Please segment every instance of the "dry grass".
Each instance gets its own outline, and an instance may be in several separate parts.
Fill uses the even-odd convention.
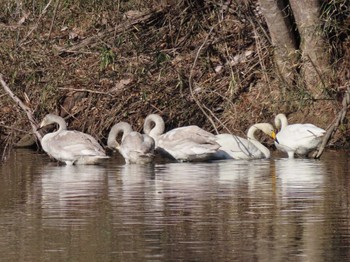
[[[110,127],[116,122],[123,120],[131,123],[135,129],[141,131],[144,117],[150,113],[159,113],[165,118],[168,130],[177,126],[196,124],[210,131],[229,131],[243,136],[249,126],[256,122],[271,122],[275,113],[284,112],[291,114],[292,122],[300,120],[315,122],[324,127],[331,122],[338,107],[335,94],[341,94],[340,86],[345,86],[350,77],[344,73],[338,80],[337,87],[329,85],[329,90],[337,91],[324,94],[326,100],[313,101],[302,87],[291,90],[280,80],[274,70],[271,58],[271,48],[266,27],[258,9],[256,1],[201,1],[197,0],[167,1],[101,1],[74,1],[66,0],[36,1],[33,7],[33,1],[6,1],[0,4],[0,28],[3,33],[0,45],[0,71],[13,91],[33,110],[35,116],[39,121],[47,112],[56,113],[67,118],[70,128],[87,132],[104,142]],[[0,140],[14,144],[30,127],[24,114],[7,96],[0,93]],[[337,59],[336,63],[345,67],[350,58],[348,37],[339,42],[334,42],[337,48],[343,50],[342,57]],[[350,33],[342,31],[342,35]]]

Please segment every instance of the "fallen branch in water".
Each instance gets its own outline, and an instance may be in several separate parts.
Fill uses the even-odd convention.
[[[319,149],[315,155],[314,156],[315,159],[319,159],[321,156],[327,144],[332,137],[336,131],[339,125],[344,121],[347,111],[348,108],[350,104],[350,84],[345,93],[344,96],[342,103],[342,107],[343,106],[337,117],[331,127],[327,130],[325,135],[323,138],[322,143]]]
[[[15,102],[19,107],[23,109],[27,116],[31,125],[33,133],[40,142],[42,138],[42,136],[38,130],[37,131],[38,126],[39,126],[37,122],[34,118],[30,108],[23,103],[12,91],[6,83],[3,78],[2,74],[0,74],[0,82],[3,87],[5,91]]]

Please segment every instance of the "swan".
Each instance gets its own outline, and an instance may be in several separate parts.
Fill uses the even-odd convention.
[[[57,131],[45,135],[42,139],[41,144],[44,151],[50,156],[59,161],[64,162],[68,165],[79,164],[96,164],[104,159],[109,158],[105,153],[104,149],[101,146],[91,135],[82,132],[71,130],[67,130],[67,125],[62,117],[52,114],[47,114],[42,121],[39,128],[55,123],[59,126]]]
[[[288,125],[288,120],[284,114],[278,114],[275,118],[275,125],[277,129],[281,128],[280,129],[276,136],[275,145],[277,149],[283,152],[287,153],[289,158],[294,158],[294,154],[302,155],[306,155],[310,152],[314,150],[319,146],[326,131],[312,124],[296,124]]]
[[[154,156],[155,142],[153,138],[148,135],[144,134],[140,134],[139,132],[133,131],[131,125],[125,122],[119,122],[112,127],[109,134],[107,142],[108,147],[118,150],[124,158],[127,164],[134,163],[141,164],[153,162]],[[116,139],[119,133],[123,133],[120,145]]]
[[[216,136],[194,125],[176,128],[171,130],[164,134],[165,126],[163,118],[157,114],[151,114],[146,117],[144,124],[144,133],[152,137],[155,141],[157,151],[164,156],[177,160],[181,162],[186,161],[203,161],[212,159],[216,152],[220,146],[216,141]]]
[[[216,154],[217,159],[255,159],[268,158],[270,157],[270,153],[269,149],[259,142],[255,137],[255,132],[259,130],[271,137],[275,140],[276,135],[274,129],[272,125],[268,123],[258,123],[251,126],[248,130],[247,135],[247,139],[237,136],[229,134],[220,134],[216,135],[216,140],[221,147],[219,149]]]

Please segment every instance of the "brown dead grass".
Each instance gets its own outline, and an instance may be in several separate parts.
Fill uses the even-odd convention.
[[[130,1],[126,2],[104,1],[101,5],[94,1],[67,1],[51,1],[45,14],[43,10],[47,1],[36,1],[36,5],[32,7],[32,1],[24,1],[20,9],[14,2],[1,5],[0,25],[3,35],[0,45],[0,70],[11,88],[33,111],[36,118],[40,121],[46,113],[56,113],[67,118],[70,128],[87,132],[104,142],[111,126],[121,120],[130,122],[136,130],[141,131],[144,117],[150,113],[159,113],[165,118],[167,129],[190,124],[196,124],[210,131],[230,132],[243,135],[251,124],[258,122],[271,122],[275,114],[282,112],[288,113],[291,122],[311,122],[325,128],[331,123],[340,106],[342,88],[349,82],[349,75],[342,72],[335,85],[329,86],[329,90],[336,90],[331,94],[325,93],[324,100],[313,100],[301,86],[290,91],[278,77],[274,70],[267,30],[256,1],[228,1],[227,5],[217,1]],[[0,92],[0,130],[1,140],[15,143],[30,127],[24,114],[7,96]],[[336,62],[338,68],[349,67],[349,40],[343,40],[339,48],[345,49]],[[348,126],[343,126],[334,144],[344,144],[350,136]],[[213,119],[214,127],[207,116]]]

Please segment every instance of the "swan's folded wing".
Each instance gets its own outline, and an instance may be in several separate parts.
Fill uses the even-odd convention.
[[[155,146],[155,144],[154,139],[147,135],[138,133],[139,132],[132,132],[124,138],[122,142],[122,147],[123,147],[125,151],[130,152],[132,151],[146,154],[150,153],[154,154],[153,153]]]
[[[216,135],[217,140],[216,140],[220,145],[221,146],[218,152],[218,158],[222,158],[245,159],[259,158],[263,157],[263,154],[259,149],[246,139],[241,137],[229,134],[218,134],[220,135]]]
[[[205,160],[209,159],[216,153],[220,146],[218,144],[214,143],[205,143],[199,144],[189,139],[184,139],[179,142],[171,147],[167,147],[163,148],[165,150],[175,158],[175,159],[187,161],[201,160]]]
[[[180,127],[169,131],[161,136],[162,140],[175,141],[180,141],[185,139],[189,139],[197,143],[208,143],[208,141],[215,141],[215,135],[211,134],[211,133],[204,130],[197,126],[193,125],[191,126]]]
[[[102,156],[105,155],[105,152],[101,145],[91,136],[87,134],[77,131],[64,131],[55,136],[50,142],[50,146],[57,150],[70,152],[70,154],[78,156],[79,155],[98,155]]]
[[[302,155],[306,155],[311,151],[317,148],[322,141],[322,137],[325,133],[325,130],[322,129],[311,124],[294,124],[286,127],[281,130],[277,135],[278,144],[275,144],[278,149],[282,151],[289,152],[290,157],[295,153]]]
[[[281,130],[278,134],[278,139],[279,141],[284,140],[292,142],[290,143],[295,143],[295,141],[308,139],[312,139],[323,136],[325,134],[325,130],[315,126],[311,124],[294,124],[288,126]]]

